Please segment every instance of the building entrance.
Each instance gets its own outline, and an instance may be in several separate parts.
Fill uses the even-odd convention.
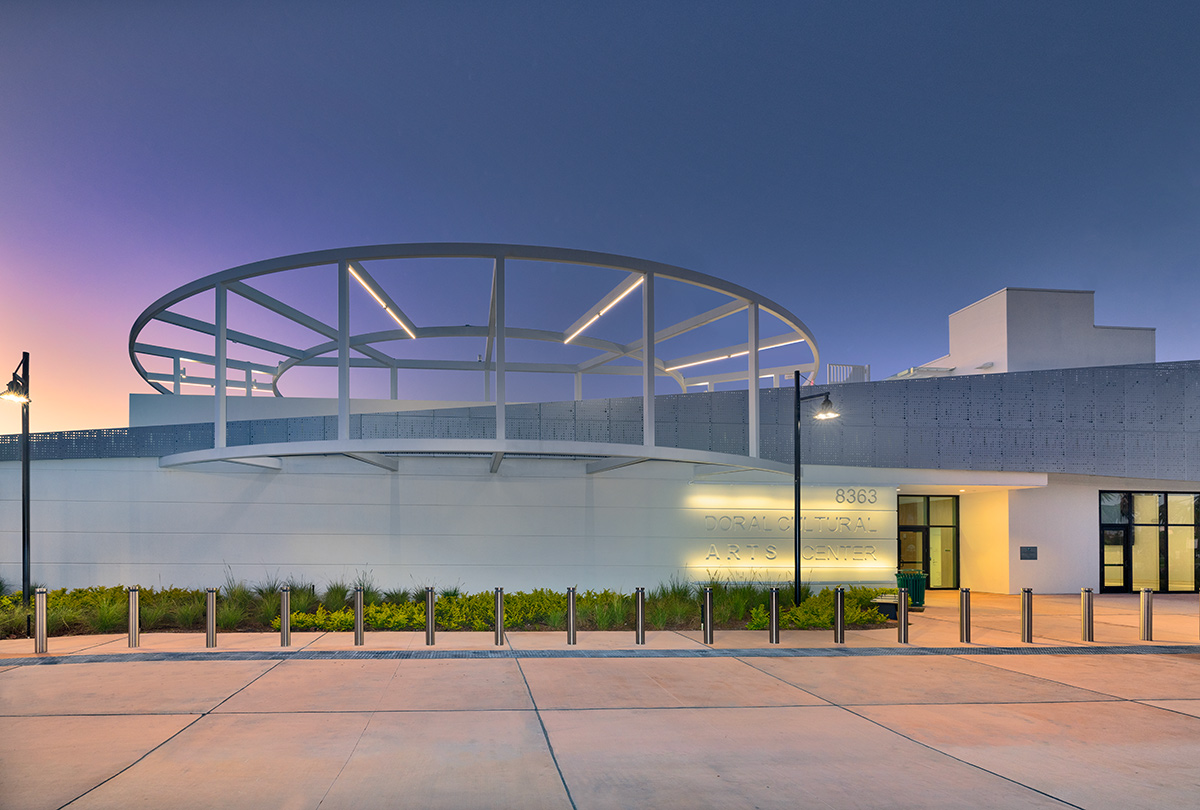
[[[901,495],[898,499],[898,557],[900,570],[924,572],[927,576],[927,587],[934,589],[950,589],[958,587],[959,556],[958,529],[958,496],[923,496]]]

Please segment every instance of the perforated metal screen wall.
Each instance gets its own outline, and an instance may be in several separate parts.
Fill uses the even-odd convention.
[[[1173,480],[1200,480],[1200,361],[847,384],[827,386],[842,417],[824,422],[802,419],[805,463],[855,466],[1076,473]],[[508,439],[642,443],[641,398],[509,405],[506,413]],[[658,445],[744,455],[748,451],[747,396],[745,390],[658,396],[656,400],[656,439]],[[153,457],[213,447],[211,423],[33,434],[31,441],[34,459]],[[494,408],[484,406],[414,412],[353,415],[350,438],[423,438],[494,439]],[[336,417],[304,417],[231,422],[227,442],[232,445],[337,439]],[[761,391],[761,456],[785,463],[793,462],[793,390],[786,387]],[[0,461],[19,459],[18,436],[0,436]]]

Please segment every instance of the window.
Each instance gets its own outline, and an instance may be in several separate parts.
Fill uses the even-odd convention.
[[[1199,560],[1197,544],[1200,511],[1200,494],[1160,492],[1100,492],[1101,578],[1102,591],[1137,591],[1145,588],[1167,592],[1197,592]]]

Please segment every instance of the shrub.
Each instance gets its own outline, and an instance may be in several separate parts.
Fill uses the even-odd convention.
[[[170,613],[168,605],[160,601],[148,605],[144,604],[140,606],[140,625],[142,629],[149,631],[163,628],[167,625]]]
[[[112,632],[124,627],[127,620],[127,593],[122,586],[54,590],[48,594],[48,632],[55,634],[78,632]],[[225,632],[240,628],[279,628],[280,584],[275,578],[252,588],[228,578],[218,608],[217,625]],[[346,600],[353,594],[348,584],[331,581],[321,604],[312,583],[291,582],[292,626],[296,629],[341,631],[353,629],[353,614]],[[195,589],[141,589],[141,626],[148,630],[175,623],[180,629],[193,630],[204,627],[206,604],[204,591]],[[408,601],[409,593],[401,588],[381,595],[366,576],[355,581],[364,587],[365,625],[372,630],[419,630],[425,626],[424,598]],[[766,624],[767,584],[714,581],[716,626],[762,629]],[[567,597],[563,592],[539,589],[505,594],[505,626],[511,629],[565,628]],[[674,580],[651,589],[646,602],[647,625],[656,629],[696,629],[699,625],[699,600],[695,589],[688,583]],[[445,630],[489,630],[495,627],[494,591],[465,594],[457,587],[443,589],[436,605],[436,627]],[[608,590],[577,594],[580,629],[632,629],[634,600],[631,595]],[[827,589],[796,606],[781,610],[781,627],[828,627],[832,625],[833,591]],[[846,620],[849,625],[877,624],[885,622],[870,601],[882,591],[869,588],[846,588]],[[25,611],[18,593],[0,597],[0,636],[25,635]],[[791,588],[781,586],[781,605],[790,605]]]
[[[384,592],[382,600],[385,603],[397,605],[410,602],[410,592],[402,588],[389,590]],[[414,601],[424,601],[416,597],[417,592],[414,591],[412,595]]]
[[[370,572],[359,573],[352,585],[351,592],[349,596],[350,604],[353,604],[353,588],[362,588],[363,592],[363,600],[364,606],[381,603],[383,600],[381,592],[376,586]]]
[[[552,609],[544,615],[544,622],[550,629],[559,630],[566,630],[567,610]]]
[[[628,612],[627,597],[617,593],[606,592],[605,596],[596,602],[592,612],[595,625],[599,630],[609,630],[626,625]]]
[[[237,602],[227,600],[219,603],[217,611],[216,621],[218,628],[224,631],[234,631],[247,617],[247,609]]]
[[[327,586],[321,601],[326,610],[333,611],[337,611],[343,608],[348,604],[350,591],[350,587],[343,581],[339,580],[335,580],[330,582]]]
[[[281,593],[268,591],[260,596],[260,599],[256,608],[256,617],[259,624],[266,626],[271,625],[272,620],[280,616],[281,604]]]
[[[27,627],[26,617],[28,614],[21,603],[19,594],[15,599],[7,598],[0,598],[0,638],[25,635]]]
[[[648,600],[646,608],[646,623],[652,629],[659,630],[666,629],[668,623],[671,617],[670,606],[663,600],[653,601]]]
[[[114,632],[127,623],[128,617],[128,611],[127,604],[123,604],[118,600],[108,596],[103,596],[95,601],[91,616],[90,626],[96,632],[105,634]],[[84,622],[89,623],[84,616]]]
[[[174,616],[176,624],[182,629],[194,629],[204,625],[206,605],[202,598],[193,598],[179,602],[174,609]]]
[[[288,583],[281,579],[275,574],[268,577],[253,586],[252,590],[255,597],[261,600],[270,594],[278,594],[284,585]]]
[[[231,575],[227,575],[226,582],[223,591],[225,601],[234,605],[241,609],[243,613],[248,612],[255,601],[255,593],[242,581],[234,581]]]
[[[81,628],[83,621],[83,612],[78,608],[70,604],[54,605],[48,602],[46,619],[48,635],[62,635]]]
[[[311,613],[315,611],[320,603],[314,584],[300,581],[290,581],[290,607],[292,613]]]
[[[834,609],[834,590],[826,588],[816,595],[804,600],[800,605],[781,610],[780,621],[781,627],[802,629],[831,627],[833,623]],[[845,620],[847,625],[883,624],[886,620],[870,602],[881,593],[881,589],[876,589],[861,587],[852,587],[845,590]]]

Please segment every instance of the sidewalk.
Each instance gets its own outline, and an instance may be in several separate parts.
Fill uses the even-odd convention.
[[[500,649],[491,633],[439,633],[431,651],[421,633],[368,633],[358,649],[351,633],[296,633],[284,651],[276,634],[220,634],[216,651],[205,650],[203,634],[143,634],[137,651],[121,635],[50,638],[48,656],[34,656],[28,638],[0,642],[0,804],[6,807],[490,807],[1136,807],[1191,806],[1200,780],[1200,626],[1195,595],[1155,595],[1155,641],[1139,642],[1137,596],[1096,596],[1095,644],[1080,642],[1079,596],[1035,596],[1034,643],[1020,643],[1019,597],[973,594],[973,645],[959,645],[957,593],[932,593],[927,611],[911,614],[910,645],[898,645],[896,629],[846,632],[846,645],[834,645],[831,632],[785,631],[780,646],[768,645],[765,631],[719,631],[711,649],[696,634],[649,630],[645,647],[635,646],[632,632],[580,633],[577,647],[567,648],[564,633],[510,633]],[[429,658],[430,652],[484,657]]]

